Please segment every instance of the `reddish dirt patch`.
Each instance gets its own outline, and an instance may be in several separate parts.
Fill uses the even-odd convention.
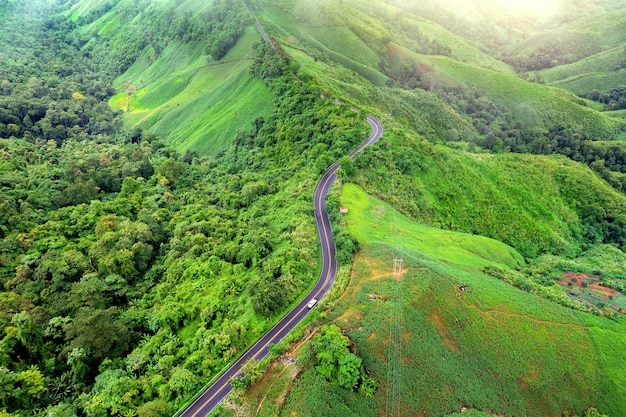
[[[563,285],[567,285],[570,282],[572,286],[581,287],[584,280],[592,279],[595,280],[599,277],[594,275],[586,274],[571,272],[564,272],[562,279],[558,282]],[[575,280],[575,282],[572,281]]]
[[[344,312],[341,316],[337,317],[334,321],[338,322],[351,323],[356,322],[362,320],[362,316],[359,313],[359,312],[353,309],[349,309]]]
[[[446,329],[442,321],[440,316],[436,310],[433,310],[429,316],[429,320],[434,324],[437,331],[441,338],[443,339],[444,343],[448,349],[454,351],[458,351],[459,349],[456,341],[451,338]]]
[[[367,338],[367,340],[371,340],[375,338],[378,335],[374,332],[370,334]]]
[[[352,266],[352,270],[349,283],[340,299],[342,301],[353,299],[363,285],[369,282],[390,278],[401,279],[410,269],[404,268],[398,277],[394,277],[393,270],[393,265],[387,262],[383,262],[375,258],[369,257],[361,252],[355,255]],[[374,299],[385,299],[375,294],[370,294],[370,301]]]
[[[565,287],[576,287],[579,291],[583,291],[583,281],[587,280],[586,290],[591,293],[597,293],[595,294],[591,294],[605,302],[610,302],[609,298],[610,296],[614,298],[622,293],[620,292],[604,286],[599,281],[597,275],[586,274],[571,272],[564,272],[562,278],[558,283]],[[621,314],[625,314],[626,310],[622,309],[618,310]]]
[[[387,49],[387,53],[389,57],[395,56],[403,59],[404,60],[408,59],[416,63],[422,72],[426,73],[431,72],[433,68],[426,64],[422,62],[417,62],[409,57],[408,56],[408,52],[403,48],[391,42],[386,45]]]
[[[403,342],[407,342],[410,338],[411,334],[408,330],[402,333],[402,338]]]
[[[609,295],[614,297],[619,294],[619,292],[615,290],[602,286],[601,284],[597,282],[592,282],[594,283],[589,284],[587,288],[591,290],[605,295],[604,299],[602,300],[606,301]]]
[[[520,378],[519,381],[520,386],[523,390],[527,390],[529,387],[530,383],[534,382],[538,377],[538,371],[534,369],[533,369],[529,375]]]
[[[391,42],[390,42],[386,45],[389,56],[390,55],[405,56],[407,55],[407,51],[399,46]]]

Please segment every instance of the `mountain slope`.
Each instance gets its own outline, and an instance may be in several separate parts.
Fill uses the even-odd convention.
[[[512,249],[496,243],[488,250],[481,237],[447,234],[412,222],[383,202],[367,195],[355,185],[347,184],[342,187],[341,204],[349,209],[345,220],[362,247],[355,257],[349,284],[329,316],[351,340],[351,349],[362,358],[364,369],[379,383],[373,397],[362,396],[326,383],[315,368],[315,360],[301,347],[298,362],[300,376],[288,393],[274,390],[258,407],[259,415],[268,415],[265,410],[274,409],[274,396],[288,395],[280,414],[308,416],[445,415],[467,409],[502,415],[560,415],[565,409],[578,413],[592,405],[617,416],[623,406],[621,376],[625,364],[617,365],[624,354],[614,352],[614,346],[625,346],[624,325],[576,312],[518,290],[480,272],[477,266],[493,263],[516,265],[518,256]],[[254,392],[263,393],[268,385],[283,384],[283,374],[271,373]],[[392,259],[403,259],[401,275],[395,272]],[[428,239],[428,234],[441,234],[444,245]],[[473,246],[477,251],[468,256],[466,250]]]
[[[255,55],[253,46],[260,39],[241,1],[206,2],[188,1],[176,3],[129,2],[125,0],[112,6],[108,3],[94,4],[82,1],[74,5],[71,11],[77,21],[87,21],[80,29],[85,51],[100,58],[116,77],[114,85],[121,92],[110,100],[110,104],[116,110],[124,111],[124,121],[127,128],[137,127],[161,137],[180,152],[193,151],[205,155],[213,155],[231,143],[237,131],[250,126],[255,119],[270,117],[273,107],[273,98],[262,82],[248,74]]]
[[[170,44],[154,62],[147,56],[140,57],[129,69],[116,80],[117,85],[125,84],[128,89],[130,82],[137,91],[131,95],[124,91],[111,99],[112,108],[126,111],[124,118],[128,127],[138,126],[150,132],[156,133],[181,152],[191,150],[203,155],[212,155],[229,144],[236,135],[237,130],[249,127],[256,118],[270,116],[273,106],[268,89],[257,79],[249,75],[250,64],[254,56],[252,44],[258,41],[258,34],[253,26],[248,26],[235,46],[220,61],[208,63],[201,44]]]

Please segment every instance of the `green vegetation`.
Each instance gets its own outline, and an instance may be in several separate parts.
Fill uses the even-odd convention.
[[[365,194],[356,186],[352,184],[344,184],[341,192],[342,204],[349,208],[350,212],[346,220],[351,232],[360,244],[370,245],[383,243],[387,245],[394,245],[397,235],[413,237],[405,243],[406,248],[416,249],[433,258],[476,267],[496,264],[506,267],[515,269],[524,264],[524,260],[519,253],[512,248],[507,246],[500,242],[480,236],[475,236],[447,231],[418,224],[406,217],[398,213],[388,205]],[[371,227],[363,228],[349,227],[354,224],[371,225]]]
[[[312,48],[312,53],[316,58],[333,60],[354,71],[375,85],[383,86],[389,78],[379,71],[379,62],[381,58],[381,49],[386,32],[378,23],[372,20],[367,20],[370,25],[366,25],[360,20],[365,16],[351,9],[349,14],[345,5],[329,1],[321,2],[304,2],[297,5],[280,7],[269,7],[260,11],[260,18],[281,37],[287,45],[300,45]]]
[[[146,67],[147,62],[139,60],[124,74],[118,78],[118,82],[129,83],[121,80],[139,80],[136,93],[121,92],[110,101],[114,109],[129,110],[125,115],[126,126],[139,126],[150,132],[159,132],[177,149],[182,152],[189,150],[205,155],[212,155],[230,143],[238,130],[250,124],[256,118],[270,116],[273,106],[269,92],[262,82],[248,75],[253,53],[251,46],[256,38],[252,28],[248,27],[240,42],[219,62],[207,65],[205,55],[193,56],[199,49],[197,45],[169,45],[155,62]],[[238,57],[244,51],[248,56]],[[188,61],[196,62],[191,67]]]
[[[367,126],[360,115],[320,98],[315,86],[292,77],[296,70],[287,59],[281,62],[269,47],[260,47],[251,64],[251,76],[273,95],[279,92],[289,98],[274,108],[271,119],[257,118],[208,161],[189,152],[182,156],[161,143],[153,134],[136,129],[123,132],[115,112],[99,111],[112,91],[106,84],[107,70],[100,68],[92,77],[104,82],[76,95],[78,73],[55,73],[84,57],[71,43],[58,42],[67,53],[58,55],[58,66],[38,61],[36,48],[22,59],[33,59],[32,71],[22,76],[19,72],[20,61],[6,68],[16,75],[4,82],[2,116],[16,124],[1,138],[1,223],[0,267],[2,283],[0,365],[3,380],[0,407],[15,414],[54,413],[65,415],[124,415],[137,409],[138,415],[168,415],[253,341],[310,286],[315,275],[316,237],[310,200],[317,178],[333,160],[352,149],[365,135]],[[53,35],[62,24],[53,19],[45,28],[38,19],[13,21],[25,26],[23,42]],[[43,118],[29,121],[23,114],[36,99],[41,103]],[[58,136],[48,138],[47,119]]]
[[[122,90],[109,101],[113,109],[125,111],[123,119],[127,129],[138,127],[146,131],[157,134],[180,152],[190,151],[205,155],[213,155],[232,142],[238,130],[250,124],[258,117],[270,117],[273,107],[271,94],[262,82],[248,74],[254,57],[253,44],[258,41],[257,29],[250,25],[248,14],[240,1],[220,0],[197,7],[200,2],[188,1],[175,6],[166,2],[156,7],[147,7],[151,2],[120,2],[114,6],[107,3],[78,17],[77,38],[85,45],[82,49],[100,60],[100,70],[115,76],[114,86]],[[73,8],[78,12],[83,10],[80,3]]]
[[[533,24],[513,16],[499,18],[476,2],[258,0],[251,2],[274,42],[263,45],[243,5],[236,0],[0,1],[0,381],[0,415],[169,416],[302,297],[315,278],[318,253],[311,198],[318,177],[368,135],[365,115],[372,111],[385,123],[386,137],[352,162],[344,156],[339,174],[343,184],[328,199],[338,256],[347,290],[338,300],[322,303],[311,316],[310,341],[297,348],[298,362],[270,365],[276,383],[263,390],[265,363],[249,362],[235,397],[216,413],[237,416],[253,397],[260,415],[452,415],[467,407],[467,415],[598,415],[590,406],[617,417],[625,408],[625,331],[621,310],[625,310],[626,170],[623,70],[624,6],[613,0],[578,2],[557,17]],[[393,258],[404,258],[403,270],[393,273]],[[340,204],[350,209],[345,218],[338,213]]]
[[[585,411],[589,404],[597,404],[599,409],[619,415],[616,391],[609,401],[603,392],[605,383],[620,386],[616,362],[606,363],[604,359],[607,337],[615,337],[613,343],[623,344],[623,324],[600,322],[527,293],[511,289],[508,285],[480,273],[470,260],[459,262],[458,258],[428,256],[432,243],[415,241],[419,236],[408,231],[403,216],[388,209],[381,215],[378,223],[371,221],[371,208],[386,206],[352,185],[344,185],[341,204],[349,208],[346,219],[349,229],[358,236],[361,249],[356,258],[351,283],[329,319],[343,329],[374,379],[379,381],[373,404],[367,399],[347,395],[346,390],[316,379],[310,360],[303,356],[300,363],[304,369],[280,415],[318,415],[317,410],[326,410],[323,415],[378,415],[382,413],[444,415],[469,407],[471,415],[488,415],[477,410],[486,410],[497,415],[532,415],[559,414],[566,410],[593,415],[594,410]],[[501,259],[510,257],[511,249],[503,245],[481,259],[496,266]],[[452,254],[465,251],[463,234],[445,246]],[[401,278],[394,276],[392,258],[404,259]],[[380,238],[384,224],[398,226]],[[423,232],[425,227],[415,223],[411,230]],[[605,346],[600,354],[596,353],[597,345]]]
[[[394,201],[405,213],[430,225],[490,237],[509,244],[528,258],[547,252],[558,254],[576,254],[596,243],[615,243],[623,246],[622,225],[626,208],[626,198],[595,175],[592,171],[562,157],[546,157],[510,154],[494,155],[472,155],[402,136],[394,137],[394,147],[389,150],[382,149],[368,150],[356,161],[357,167],[364,169],[355,179],[369,191],[387,201]],[[382,174],[390,172],[395,175]]]

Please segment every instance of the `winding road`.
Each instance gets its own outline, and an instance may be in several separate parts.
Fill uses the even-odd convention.
[[[314,208],[321,247],[322,263],[320,275],[313,289],[289,312],[264,335],[256,342],[237,360],[185,410],[178,415],[182,417],[205,417],[231,392],[232,388],[229,382],[232,377],[240,373],[242,365],[250,359],[260,360],[267,356],[270,344],[277,345],[311,310],[306,306],[312,298],[320,300],[331,287],[335,279],[337,271],[336,250],[332,237],[332,232],[327,210],[325,197],[336,179],[336,173],[339,168],[339,161],[328,169],[319,182],[316,188],[314,198]],[[382,123],[373,116],[367,115],[367,121],[372,128],[371,135],[347,156],[353,158],[366,147],[374,143],[382,136],[384,129]]]

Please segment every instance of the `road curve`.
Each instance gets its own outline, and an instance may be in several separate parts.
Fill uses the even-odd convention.
[[[303,300],[299,303],[254,344],[237,360],[185,410],[178,415],[182,417],[205,417],[231,392],[232,388],[229,382],[232,377],[240,373],[242,365],[250,359],[262,360],[269,352],[269,344],[277,345],[311,310],[307,308],[308,302],[313,298],[320,300],[332,286],[337,272],[336,249],[332,237],[331,227],[327,211],[325,198],[336,178],[336,173],[339,168],[339,163],[336,163],[327,170],[317,185],[314,196],[314,207],[316,220],[321,247],[322,263],[320,275],[316,284]],[[372,128],[371,135],[347,156],[353,158],[366,147],[374,143],[382,136],[384,129],[382,123],[373,116],[367,115],[367,121]]]

